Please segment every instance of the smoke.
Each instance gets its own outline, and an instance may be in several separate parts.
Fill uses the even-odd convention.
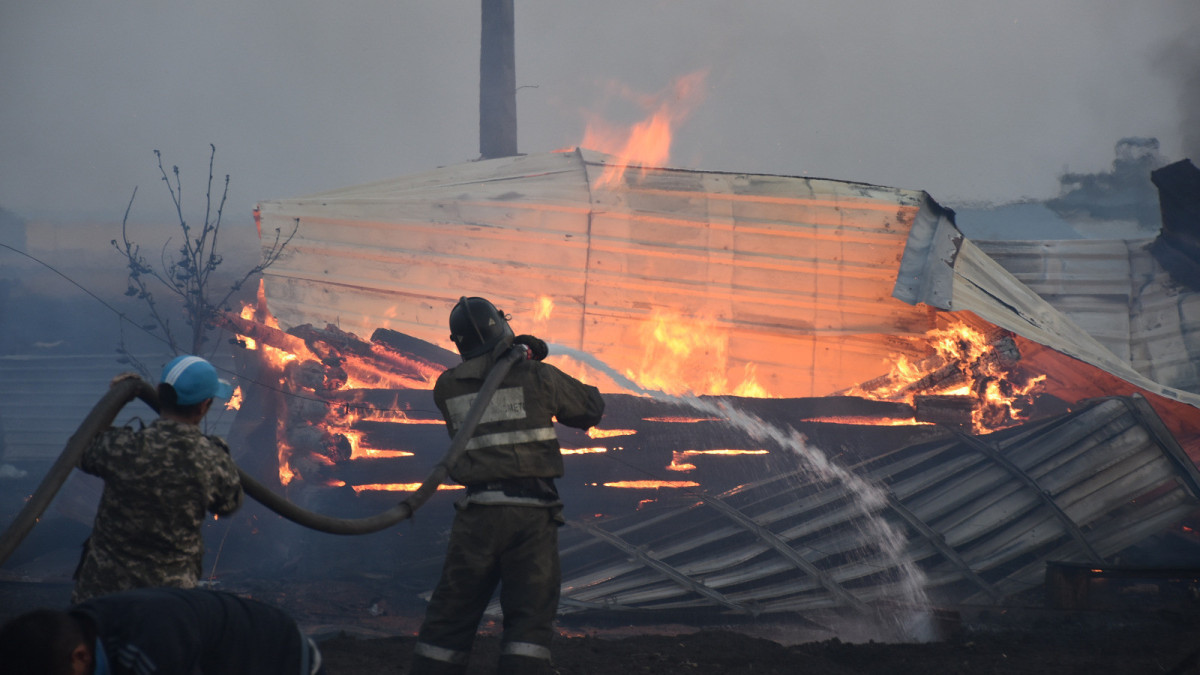
[[[1181,126],[1182,148],[1185,158],[1200,160],[1200,7],[1192,0],[1184,0],[1179,7],[1181,27],[1177,36],[1166,45],[1158,63],[1163,71],[1178,87],[1177,104],[1179,108]]]
[[[1149,231],[1157,229],[1160,223],[1157,191],[1151,180],[1151,172],[1166,163],[1159,153],[1159,141],[1154,138],[1128,137],[1117,142],[1111,171],[1092,173],[1066,173],[1060,176],[1060,196],[1045,202],[1046,206],[1066,217],[1085,217],[1099,220],[1136,222],[1141,229]]]

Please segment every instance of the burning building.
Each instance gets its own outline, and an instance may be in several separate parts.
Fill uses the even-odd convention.
[[[1038,584],[1050,560],[1110,564],[1121,551],[1182,522],[1200,507],[1200,394],[1184,380],[1161,381],[1162,363],[1153,353],[1113,350],[1114,338],[1081,328],[1082,313],[1060,311],[955,228],[953,214],[923,192],[812,178],[691,171],[629,165],[613,157],[580,149],[460,164],[394,180],[259,204],[259,231],[298,231],[282,257],[266,272],[259,306],[230,321],[242,337],[245,381],[268,383],[275,403],[247,413],[248,425],[278,448],[278,483],[319,507],[329,489],[369,501],[414,488],[448,443],[428,390],[439,371],[454,361],[444,320],[460,295],[483,295],[514,316],[514,325],[553,344],[551,361],[605,390],[610,413],[592,434],[562,433],[568,475],[560,482],[572,527],[564,533],[564,609],[697,610],[757,614],[915,601],[897,589],[914,585],[939,602],[995,602]]]

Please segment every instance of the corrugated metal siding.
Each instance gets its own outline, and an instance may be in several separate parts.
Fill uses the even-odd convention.
[[[1160,384],[1200,394],[1200,295],[1175,286],[1147,249],[1151,240],[1072,240],[1066,241],[1021,242],[1017,241],[976,242],[980,249],[1108,349],[1142,375]]]
[[[528,316],[539,293],[575,301],[566,304],[566,311],[583,296],[588,224],[587,186],[577,158],[568,154],[550,154],[474,163],[397,180],[260,205],[263,228],[289,230],[297,217],[302,227],[280,260],[264,275],[269,307],[285,326],[333,323],[366,339],[377,328],[389,328],[451,348],[445,317],[459,294],[485,294],[506,311]],[[579,312],[573,319],[562,313],[554,318],[555,334],[579,334]]]
[[[616,364],[635,362],[644,352],[640,330],[654,306],[712,319],[714,328],[728,336],[729,377],[734,383],[749,363],[758,366],[767,391],[793,396],[826,394],[887,371],[893,348],[881,335],[901,335],[930,328],[926,313],[891,298],[891,290],[909,226],[918,208],[921,194],[863,185],[789,177],[703,173],[650,169],[612,188],[594,188],[587,299],[588,333],[583,349]],[[589,182],[595,184],[605,165],[588,162]]]
[[[1172,282],[1168,274],[1144,245],[1131,248],[1132,277],[1137,291],[1131,306],[1130,352],[1133,367],[1157,382],[1179,389],[1200,393],[1200,293],[1189,291]]]
[[[751,366],[768,393],[786,397],[828,395],[887,372],[896,354],[921,355],[937,309],[964,310],[1142,386],[1196,406],[1200,337],[1195,298],[1173,290],[1138,242],[1080,240],[1057,242],[972,242],[963,238],[950,217],[922,192],[827,180],[634,167],[619,181],[604,180],[613,158],[580,150],[469,163],[393,180],[260,205],[264,228],[287,230],[299,218],[299,236],[266,275],[267,304],[285,326],[333,323],[364,338],[383,326],[450,348],[445,319],[458,295],[485,295],[514,316],[515,329],[591,354],[625,373],[680,356],[648,350],[646,332],[657,310],[679,315],[675,325],[719,340],[700,347],[728,390],[742,381]],[[534,319],[539,297],[555,303],[549,319]]]
[[[3,462],[51,462],[62,452],[67,441],[108,388],[111,378],[122,371],[122,367],[114,362],[111,353],[45,356],[13,355],[0,357],[0,405],[5,453]],[[128,405],[115,422],[122,425],[137,416],[148,423],[157,417],[156,413],[142,402],[135,400]],[[215,410],[207,417],[209,433],[225,434],[233,420],[234,413]],[[218,365],[232,366],[228,357],[214,357]],[[145,363],[159,363],[154,356],[140,359]]]
[[[1126,361],[1130,360],[1130,330],[1129,311],[1132,292],[1128,247],[1121,241],[1072,240],[1026,242],[1004,241],[980,241],[975,244],[1025,285],[1034,291],[1112,352]]]
[[[927,198],[924,193],[842,182],[789,177],[651,169],[631,172],[622,182],[597,186],[609,157],[578,151],[484,161],[297,199],[263,202],[260,207],[264,231],[289,230],[298,217],[300,233],[265,277],[268,305],[284,326],[333,323],[364,338],[382,326],[448,347],[446,315],[459,295],[484,295],[513,315],[516,331],[536,333],[551,342],[586,351],[622,371],[638,368],[647,357],[643,332],[656,310],[668,310],[694,322],[697,330],[726,341],[710,356],[731,386],[743,381],[748,364],[758,367],[758,380],[774,396],[825,395],[887,372],[894,353],[917,349],[903,339],[933,327],[929,311],[891,298],[892,288],[911,222]],[[554,311],[545,322],[533,319],[539,297],[553,299]]]

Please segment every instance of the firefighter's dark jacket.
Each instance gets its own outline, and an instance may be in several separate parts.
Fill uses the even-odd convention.
[[[556,418],[559,423],[585,430],[601,421],[605,403],[596,387],[584,384],[549,364],[532,360],[523,360],[514,364],[488,405],[463,455],[449,470],[450,477],[461,484],[470,485],[514,478],[557,478],[563,474],[563,461],[553,423]],[[468,360],[444,372],[435,383],[434,396],[452,438],[467,414],[495,359],[489,354]]]

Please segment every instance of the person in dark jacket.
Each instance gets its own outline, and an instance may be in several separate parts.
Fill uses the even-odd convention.
[[[104,480],[104,487],[93,528],[76,571],[72,602],[78,602],[109,593],[137,588],[164,586],[194,588],[200,576],[204,550],[201,528],[208,511],[223,516],[234,512],[242,504],[243,494],[239,473],[226,444],[219,436],[205,435],[199,426],[215,400],[230,397],[230,384],[218,378],[215,368],[203,358],[187,355],[176,357],[164,367],[158,390],[160,417],[144,429],[111,428],[99,435],[82,455],[79,468]],[[128,373],[114,377],[113,384],[138,374]]]
[[[494,364],[516,343],[527,348],[528,359],[514,363],[491,399],[462,456],[449,469],[450,478],[466,487],[466,494],[458,503],[441,577],[433,593],[415,648],[411,672],[415,675],[464,673],[477,627],[498,585],[503,621],[499,674],[548,672],[550,664],[550,647],[561,582],[557,529],[562,523],[562,505],[554,480],[563,475],[563,461],[553,421],[585,430],[602,419],[605,404],[598,390],[541,361],[549,353],[545,342],[531,335],[514,336],[505,315],[483,297],[463,297],[452,309],[449,324],[463,363],[444,372],[435,383],[434,398],[452,437],[456,434]]]
[[[321,675],[324,671],[319,650],[288,614],[270,605],[228,593],[198,589],[154,588],[115,593],[75,605],[66,611],[40,609],[17,616],[0,628],[0,670],[7,675],[193,675],[198,673],[228,675]]]

